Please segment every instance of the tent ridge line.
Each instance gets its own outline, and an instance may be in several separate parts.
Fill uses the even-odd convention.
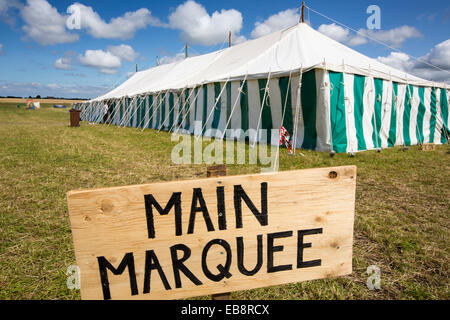
[[[447,85],[445,82],[439,83],[424,80],[424,81],[404,79],[394,76],[390,72],[388,75],[376,70],[376,74],[374,74],[374,70],[369,69],[361,69],[347,65],[335,65],[327,63],[326,67],[323,66],[323,62],[307,68],[303,69],[303,74],[314,69],[336,72],[341,72],[347,74],[360,75],[369,77],[370,76],[388,81],[392,81],[401,84],[411,84],[415,86],[446,89]],[[217,83],[223,83],[237,81],[242,81],[245,77],[248,80],[254,80],[267,79],[268,73],[261,73],[245,76],[239,76],[226,78],[222,78],[215,80],[205,81],[195,85],[190,85],[180,88],[172,88],[155,91],[148,91],[131,95],[126,95],[114,97],[110,97],[100,100],[91,100],[86,103],[89,103],[114,99],[142,97],[158,94],[165,91],[175,93],[179,93],[186,89],[194,89],[205,85]],[[271,72],[271,78],[279,78],[290,75],[295,76],[300,74],[298,68],[287,71],[283,71]]]

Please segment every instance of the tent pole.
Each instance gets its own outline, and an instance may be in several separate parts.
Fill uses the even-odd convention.
[[[302,2],[301,11],[301,23],[304,23],[305,21],[304,17],[305,9],[305,2]]]
[[[230,30],[229,32],[229,47],[231,47],[232,43],[232,35]]]

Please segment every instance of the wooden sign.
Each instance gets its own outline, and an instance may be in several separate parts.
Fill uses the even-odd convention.
[[[240,176],[233,176],[81,191],[70,191],[67,196],[77,264],[80,269],[82,299],[174,299],[228,292],[344,275],[352,273],[352,253],[356,176],[356,166],[347,166]]]

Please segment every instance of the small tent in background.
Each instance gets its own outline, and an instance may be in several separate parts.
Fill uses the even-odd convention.
[[[64,105],[53,105],[53,108],[66,108],[66,106]]]
[[[282,127],[291,135],[293,147],[328,152],[354,152],[391,147],[397,145],[406,146],[427,143],[447,143],[449,133],[448,88],[446,84],[425,80],[383,64],[323,35],[304,22],[283,30],[215,52],[156,67],[136,73],[121,85],[104,95],[85,103],[78,103],[73,106],[83,111],[80,118],[91,122],[104,123],[104,104],[110,108],[109,121],[118,126],[124,126],[181,131],[197,135],[216,136],[215,130],[241,129],[238,135],[221,137],[233,139],[248,139],[252,142],[279,144],[279,136],[273,137]],[[269,133],[264,137],[262,129]]]
[[[27,102],[27,109],[35,110],[40,108],[40,102],[35,102],[31,99],[28,99]]]
[[[27,102],[27,109],[34,109],[33,100],[31,99],[27,99],[26,104]]]

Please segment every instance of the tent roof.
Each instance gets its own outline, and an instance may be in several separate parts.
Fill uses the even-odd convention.
[[[102,100],[170,90],[178,90],[188,87],[194,87],[205,83],[244,79],[267,78],[269,72],[272,77],[299,73],[301,68],[303,72],[316,68],[339,72],[353,73],[391,80],[398,82],[426,86],[442,86],[446,84],[425,80],[386,65],[364,55],[318,32],[305,23],[300,23],[283,30],[221,50],[203,55],[190,57],[180,61],[155,67],[136,73],[122,84],[108,93],[93,100]]]

